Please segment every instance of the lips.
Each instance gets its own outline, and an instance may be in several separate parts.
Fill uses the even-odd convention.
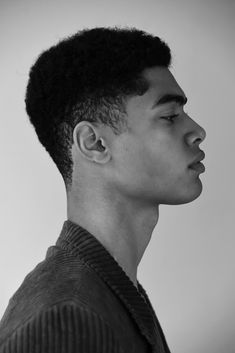
[[[196,164],[203,160],[205,157],[205,153],[202,151],[201,151],[191,164],[190,163],[189,168],[196,166],[194,165]]]

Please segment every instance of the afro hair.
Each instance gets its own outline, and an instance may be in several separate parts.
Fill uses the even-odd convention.
[[[149,87],[141,75],[144,69],[156,66],[169,67],[171,60],[170,50],[166,43],[158,37],[134,28],[101,27],[90,29],[84,29],[70,37],[66,38],[42,53],[31,68],[25,97],[26,109],[31,123],[34,127],[39,140],[54,161],[64,180],[67,192],[71,186],[73,165],[71,150],[73,142],[73,129],[82,120],[109,125],[116,135],[122,133],[128,125],[125,109],[125,99],[130,96],[143,94]]]

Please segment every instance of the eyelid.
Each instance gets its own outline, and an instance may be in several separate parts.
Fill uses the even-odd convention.
[[[173,115],[163,116],[161,118],[168,121],[173,122],[173,120],[179,116],[181,114],[171,114]]]

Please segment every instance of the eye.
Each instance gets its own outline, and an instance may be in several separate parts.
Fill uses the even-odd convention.
[[[179,116],[179,114],[175,114],[173,115],[167,116],[161,117],[161,118],[166,120],[172,123],[175,121],[173,120]]]

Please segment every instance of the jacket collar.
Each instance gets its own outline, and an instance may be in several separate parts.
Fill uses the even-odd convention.
[[[66,250],[78,255],[93,269],[120,299],[138,326],[141,332],[150,344],[154,346],[157,352],[164,352],[165,339],[159,323],[146,293],[141,285],[137,280],[138,286],[138,290],[118,263],[98,240],[85,229],[69,220],[65,220],[63,227],[59,237],[57,240],[56,245]]]

